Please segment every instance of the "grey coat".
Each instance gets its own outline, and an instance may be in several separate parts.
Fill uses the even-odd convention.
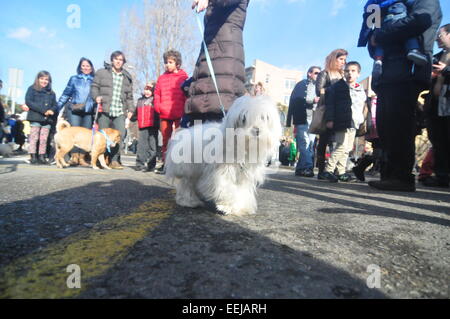
[[[101,69],[97,71],[91,87],[91,95],[94,100],[95,101],[100,95],[103,99],[103,113],[109,113],[111,105],[112,99],[112,90],[113,84],[112,67],[108,65],[105,69]],[[127,114],[129,112],[134,113],[135,107],[133,97],[132,76],[125,70],[123,70],[124,77],[123,79],[121,99],[122,101],[124,114]]]

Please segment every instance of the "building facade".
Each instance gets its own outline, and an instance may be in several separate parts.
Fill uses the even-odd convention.
[[[269,96],[277,103],[287,106],[289,105],[290,96],[296,84],[303,79],[304,73],[296,70],[283,69],[262,61],[260,60],[255,60],[254,64],[246,69],[246,88],[249,93],[252,94],[254,85],[260,82],[263,84],[265,90],[265,94]]]

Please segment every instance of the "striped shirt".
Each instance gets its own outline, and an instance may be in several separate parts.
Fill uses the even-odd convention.
[[[124,114],[123,111],[123,104],[121,98],[122,93],[123,77],[123,73],[117,73],[113,71],[112,73],[113,77],[113,82],[112,99],[110,109],[110,116],[113,117],[119,117],[119,116]]]

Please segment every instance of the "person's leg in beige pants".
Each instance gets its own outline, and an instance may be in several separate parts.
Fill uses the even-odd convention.
[[[338,175],[342,175],[346,173],[346,166],[350,151],[353,149],[355,138],[356,132],[357,131],[353,128],[341,131],[335,132],[336,147],[334,151],[333,151],[326,167],[326,172],[333,174],[337,167]]]

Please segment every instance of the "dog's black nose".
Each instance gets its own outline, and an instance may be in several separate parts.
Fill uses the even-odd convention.
[[[259,136],[260,132],[260,129],[258,128],[253,128],[253,129],[255,136]]]

